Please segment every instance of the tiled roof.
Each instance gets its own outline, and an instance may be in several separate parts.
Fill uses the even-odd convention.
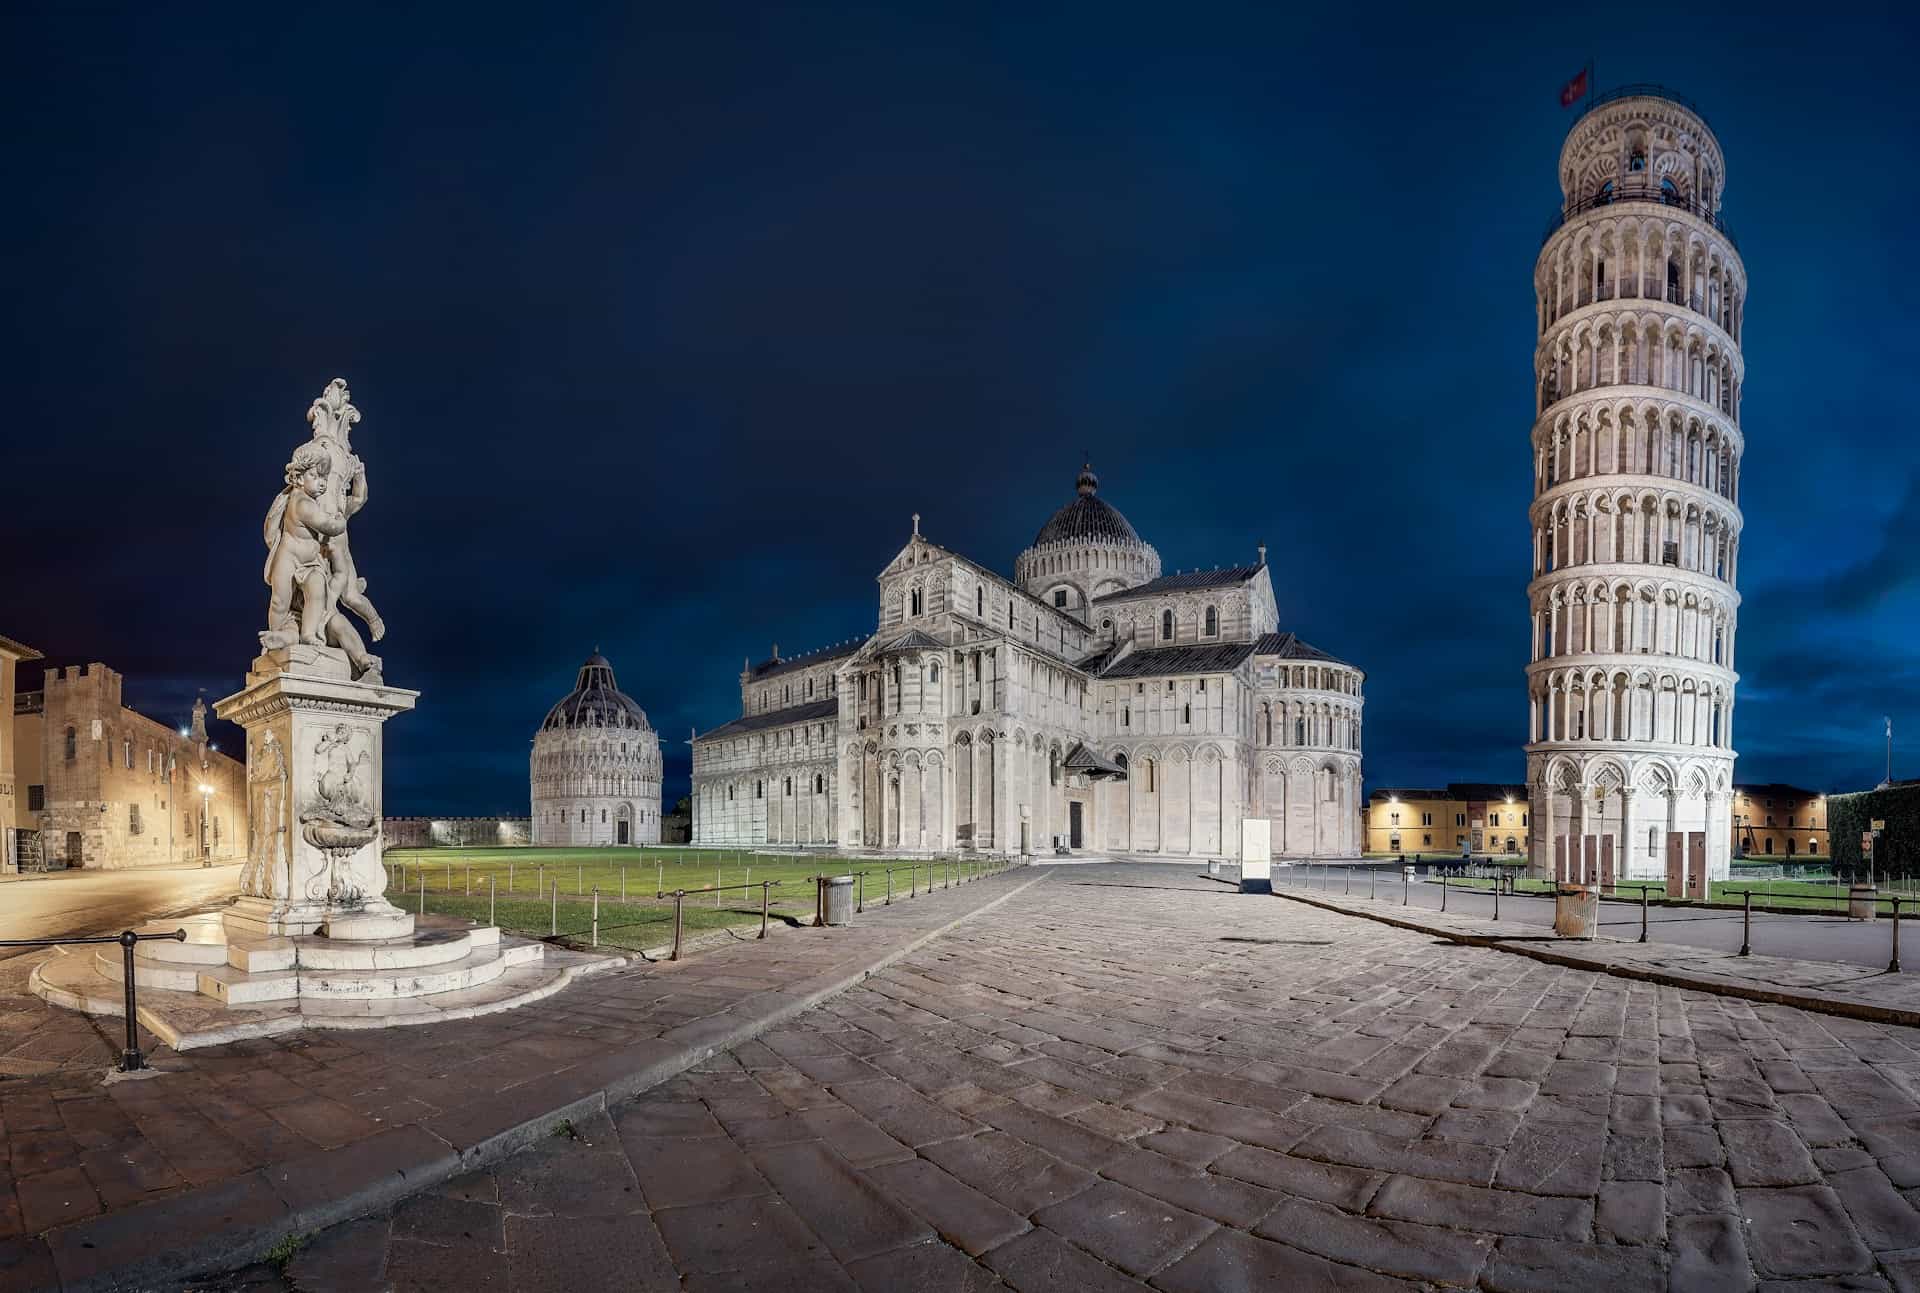
[[[838,712],[838,698],[829,698],[769,712],[741,717],[696,737],[695,741],[706,741],[805,722],[819,721],[836,717]]]
[[[793,658],[772,657],[752,667],[751,676],[757,680],[794,670],[830,662],[852,654],[866,644],[867,636],[815,650]]]
[[[1099,676],[1105,678],[1129,678],[1230,672],[1254,653],[1252,643],[1240,642],[1136,650],[1115,663],[1112,668]]]
[[[1162,576],[1154,580],[1122,590],[1101,595],[1094,599],[1095,604],[1120,601],[1175,591],[1233,587],[1244,583],[1256,576],[1264,568],[1263,564],[1201,571],[1192,571]]]
[[[1037,534],[1032,546],[1039,547],[1050,544],[1094,541],[1140,543],[1138,533],[1118,510],[1097,496],[1098,479],[1087,465],[1076,480],[1077,497],[1058,510]]]
[[[945,645],[922,630],[914,628],[877,647],[875,652],[882,653],[934,650],[945,650]]]
[[[1354,667],[1348,662],[1341,660],[1302,641],[1294,633],[1273,633],[1263,635],[1255,645],[1254,654],[1262,656],[1276,656],[1283,659],[1296,660],[1319,660]]]

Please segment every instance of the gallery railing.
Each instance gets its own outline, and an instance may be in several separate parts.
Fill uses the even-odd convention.
[[[122,1073],[138,1071],[148,1067],[137,1043],[136,973],[134,963],[134,949],[139,942],[167,940],[184,942],[187,935],[183,928],[168,934],[142,934],[129,930],[117,935],[76,938],[42,939],[0,939],[0,947],[53,947],[57,946],[118,944],[123,948],[124,1011],[126,1022],[126,1043],[119,1069]]]

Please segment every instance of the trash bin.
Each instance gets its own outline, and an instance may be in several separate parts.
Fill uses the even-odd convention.
[[[1554,932],[1564,937],[1592,939],[1597,935],[1599,899],[1598,885],[1561,883],[1557,886]]]
[[[828,926],[849,925],[853,914],[855,877],[851,875],[821,877],[820,882],[823,894],[823,921]]]
[[[1875,920],[1878,900],[1877,890],[1874,886],[1855,884],[1849,887],[1848,918],[1856,920]]]

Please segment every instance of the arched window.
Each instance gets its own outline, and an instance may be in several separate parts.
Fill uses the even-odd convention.
[[[1048,761],[1049,773],[1049,784],[1055,786],[1059,785],[1060,769],[1060,763],[1058,751],[1050,752]]]
[[[1212,637],[1218,633],[1218,615],[1217,608],[1213,606],[1208,606],[1205,611],[1204,622],[1204,634]]]
[[[1295,726],[1295,745],[1302,746],[1306,745],[1305,722],[1304,718],[1297,718]]]
[[[763,798],[763,782],[756,779],[755,786],[755,799]]]
[[[940,680],[940,666],[938,660],[930,662],[929,666],[928,679],[931,684],[937,684]]]
[[[1174,617],[1172,609],[1163,610],[1161,621],[1161,640],[1169,640],[1173,639]]]
[[[1191,703],[1183,704],[1183,723],[1191,724]]]
[[[1151,759],[1146,760],[1147,780],[1147,793],[1155,793],[1157,789],[1157,760]]]
[[[64,759],[72,762],[77,756],[77,736],[75,728],[70,726],[65,729],[64,738]]]
[[[1671,178],[1663,177],[1660,182],[1660,189],[1662,200],[1668,202],[1676,202],[1678,198],[1678,192]]]
[[[824,779],[822,774],[816,774],[814,781],[814,793],[819,794],[824,792]]]
[[[984,618],[984,588],[976,588],[976,618]]]
[[[916,617],[922,614],[923,602],[923,595],[922,590],[916,588],[911,591],[911,614]]]
[[[1643,152],[1637,151],[1630,155],[1628,169],[1630,173],[1644,172],[1646,168],[1646,158]]]
[[[1602,185],[1598,195],[1598,201],[1603,204],[1612,202],[1614,194],[1614,183],[1611,179]]]

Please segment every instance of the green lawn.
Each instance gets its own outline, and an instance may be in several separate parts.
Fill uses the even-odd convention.
[[[409,911],[423,910],[487,922],[490,915],[505,932],[528,937],[559,937],[585,944],[591,936],[594,891],[600,894],[600,945],[616,949],[652,948],[671,943],[675,891],[683,891],[682,920],[686,932],[760,924],[761,884],[778,881],[766,894],[770,919],[789,922],[811,921],[815,900],[814,876],[853,874],[868,906],[885,902],[890,877],[895,901],[1000,868],[996,862],[858,858],[717,849],[503,848],[481,849],[391,849],[385,856],[389,898]]]

